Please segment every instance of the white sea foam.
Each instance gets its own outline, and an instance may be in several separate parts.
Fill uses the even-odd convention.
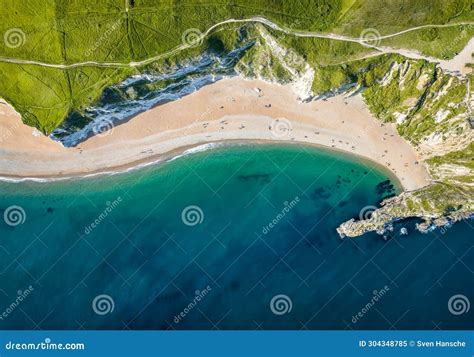
[[[172,157],[171,158],[161,157],[155,160],[145,162],[119,170],[102,171],[94,173],[88,174],[52,177],[45,178],[41,177],[20,177],[22,178],[0,176],[0,182],[20,183],[25,182],[32,182],[43,183],[85,179],[102,176],[111,176],[128,173],[134,171],[150,166],[156,165],[160,163],[173,161],[177,159],[197,153],[228,145],[224,143],[206,143],[186,150],[182,153]]]
[[[184,151],[183,153],[175,156],[167,160],[167,162],[170,162],[183,157],[193,154],[210,150],[214,148],[220,147],[225,145],[222,143],[206,143],[208,144],[203,144]]]

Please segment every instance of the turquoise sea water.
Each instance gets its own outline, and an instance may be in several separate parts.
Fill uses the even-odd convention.
[[[414,221],[403,222],[384,237],[370,233],[356,239],[340,239],[335,228],[345,220],[365,214],[383,198],[401,190],[390,174],[356,157],[303,146],[247,145],[214,149],[121,175],[50,183],[0,183],[0,258],[0,328],[8,329],[293,329],[461,329],[474,327],[473,313],[462,305],[474,301],[472,222],[462,222],[444,230],[423,234],[414,231]],[[401,226],[408,228],[409,236],[400,236]]]

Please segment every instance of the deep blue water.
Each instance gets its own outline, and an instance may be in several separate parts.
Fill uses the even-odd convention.
[[[390,174],[356,157],[300,146],[249,146],[221,148],[186,156],[167,163],[115,176],[49,183],[0,183],[0,214],[10,213],[10,225],[0,219],[0,329],[259,329],[473,329],[474,325],[472,309],[461,314],[451,314],[448,304],[451,297],[461,294],[464,302],[474,302],[472,221],[459,223],[445,230],[422,234],[414,230],[415,221],[401,222],[387,238],[371,233],[355,239],[340,239],[335,228],[343,221],[358,216],[364,207],[378,204],[382,198],[400,191]],[[16,225],[12,209],[19,211],[21,224]],[[408,227],[409,236],[399,235],[400,227]],[[104,296],[105,303],[93,305]],[[281,302],[271,307],[272,298]]]

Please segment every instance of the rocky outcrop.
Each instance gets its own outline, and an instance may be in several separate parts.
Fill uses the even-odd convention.
[[[369,218],[356,221],[352,219],[340,225],[337,230],[341,237],[356,237],[370,231],[384,232],[393,222],[416,216],[423,221],[416,227],[421,231],[427,231],[433,228],[451,224],[457,221],[470,218],[474,215],[474,131],[469,122],[471,114],[471,98],[469,78],[460,78],[444,72],[435,65],[406,59],[403,63],[394,62],[388,68],[387,72],[368,86],[363,93],[363,97],[376,117],[385,122],[395,122],[399,133],[414,146],[420,157],[420,163],[426,165],[433,179],[432,184],[419,190],[403,193],[398,196],[383,201],[380,208],[374,211]]]
[[[281,84],[290,84],[298,98],[302,101],[313,97],[312,86],[314,80],[315,70],[307,63],[303,57],[296,53],[293,49],[285,47],[261,25],[256,25],[256,38],[253,46],[237,64],[235,69],[241,76],[252,79],[258,79]]]
[[[416,226],[420,231],[425,232],[435,227],[441,227],[464,219],[468,219],[472,217],[474,213],[474,202],[472,198],[474,194],[474,189],[468,189],[442,183],[436,183],[420,190],[409,192],[405,192],[395,197],[386,200],[381,203],[382,207],[372,212],[370,218],[357,221],[352,219],[340,225],[337,230],[341,238],[348,237],[357,237],[367,232],[374,231],[382,234],[395,222],[408,218],[418,217],[423,221]]]

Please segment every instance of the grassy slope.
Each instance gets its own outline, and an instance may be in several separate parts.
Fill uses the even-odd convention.
[[[183,31],[194,28],[204,31],[215,23],[232,17],[243,18],[260,15],[290,26],[297,23],[307,29],[324,30],[332,23],[339,12],[339,1],[326,0],[293,2],[256,1],[159,1],[137,0],[130,4],[129,12],[125,11],[125,1],[85,1],[47,0],[40,3],[29,0],[2,0],[0,15],[3,20],[0,24],[1,34],[13,28],[20,29],[25,35],[25,41],[22,46],[11,48],[0,42],[0,56],[65,64],[87,61],[101,61],[126,62],[142,60],[168,51],[181,44]],[[70,110],[83,107],[97,99],[105,88],[129,75],[134,71],[127,69],[111,69],[92,67],[68,70],[43,68],[38,66],[0,63],[0,94],[18,110],[26,123],[48,133],[58,126]]]
[[[1,34],[14,27],[23,31],[26,39],[22,46],[11,48],[0,42],[0,56],[41,61],[52,63],[72,63],[86,61],[116,61],[125,62],[141,60],[168,51],[182,43],[182,35],[186,29],[194,28],[204,31],[215,23],[230,18],[247,18],[253,16],[263,16],[275,22],[296,29],[316,31],[332,31],[336,27],[348,34],[357,34],[370,24],[376,24],[378,29],[384,33],[430,22],[445,23],[463,18],[473,17],[466,1],[457,0],[441,1],[401,1],[307,0],[292,1],[256,0],[216,0],[212,1],[190,0],[128,0],[129,12],[125,12],[126,0],[83,1],[59,0],[0,0]],[[12,104],[22,115],[25,122],[49,133],[61,122],[69,111],[88,105],[99,97],[104,88],[130,75],[135,70],[88,67],[67,70],[42,68],[37,66],[0,63],[0,95]],[[345,81],[351,73],[345,67],[327,67],[363,54],[368,51],[358,45],[326,40],[293,40],[289,36],[286,40],[315,67],[321,66],[320,81],[315,82],[315,89],[321,90],[334,87]],[[405,41],[411,46],[416,46],[416,41]],[[219,37],[225,42],[228,34]],[[199,51],[203,50],[209,42],[205,42]],[[394,16],[395,10],[404,16]]]
[[[377,0],[357,0],[352,3],[349,11],[340,19],[335,31],[340,33],[351,34],[357,37],[363,29],[371,28],[375,28],[383,35],[401,31],[407,28],[424,25],[454,23],[464,21],[473,21],[473,14],[471,6],[472,1],[468,0],[458,0],[454,1],[438,0],[387,0],[383,1]]]
[[[425,29],[405,34],[392,38],[385,39],[380,42],[380,46],[386,46],[394,48],[415,48],[425,55],[442,59],[448,59],[453,57],[462,50],[470,38],[474,37],[474,25],[462,25],[449,28],[437,28]],[[470,21],[474,21],[474,17]]]
[[[415,1],[403,0],[391,0],[387,1],[371,0],[353,0],[350,8],[340,20],[335,31],[346,34],[350,33],[354,36],[359,36],[363,30],[370,28],[378,31],[381,35],[385,35],[398,32],[411,27],[434,24],[444,24],[474,21],[474,11],[470,0],[449,1],[439,0],[419,0]],[[449,28],[439,28],[423,29],[398,36],[382,40],[379,45],[397,48],[406,48],[415,49],[426,55],[444,59],[451,58],[464,47],[467,42],[474,34],[474,25]]]

